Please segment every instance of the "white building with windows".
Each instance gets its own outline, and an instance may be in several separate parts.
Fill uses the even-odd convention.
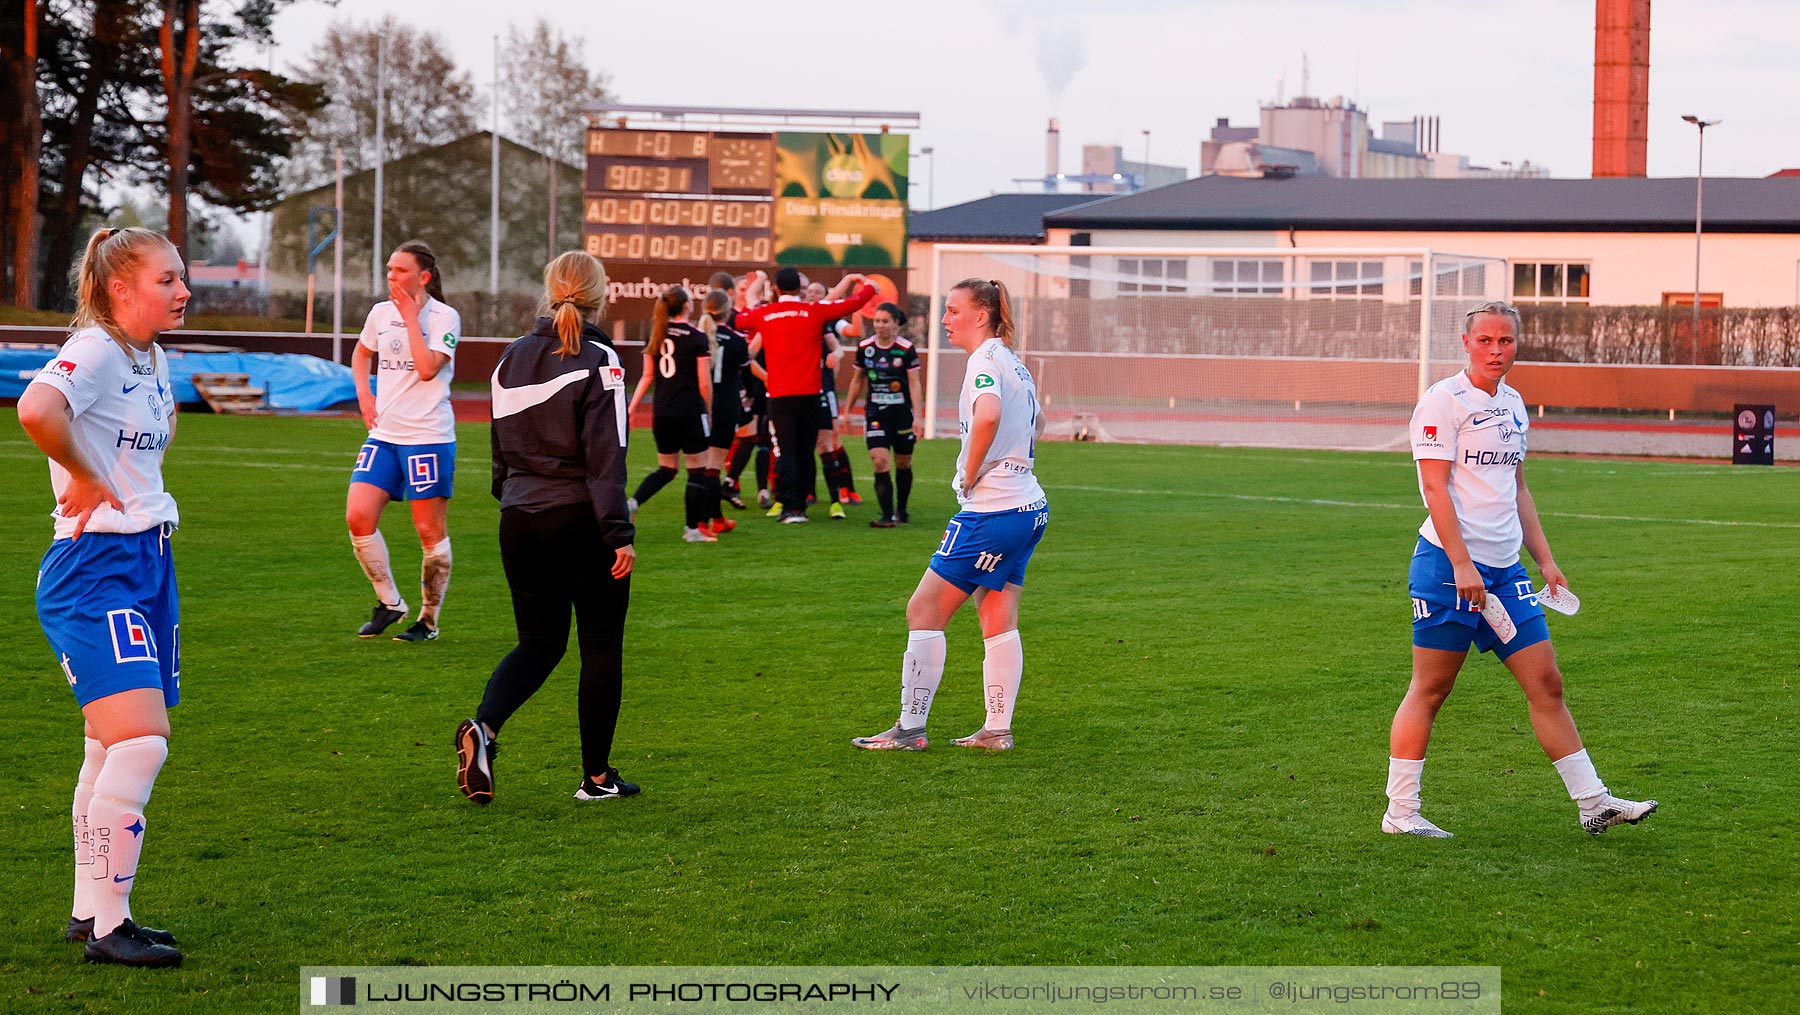
[[[1132,269],[1162,283],[1133,282],[1134,292],[1197,292],[1267,298],[1342,298],[1400,300],[1417,295],[1418,279],[1404,280],[1375,260],[1337,262],[1293,258],[1291,248],[1421,249],[1479,258],[1505,273],[1504,286],[1469,286],[1471,291],[1497,289],[1521,304],[1690,305],[1695,293],[1695,180],[1630,178],[1577,180],[1242,178],[1213,175],[1150,191],[1049,212],[1045,215],[1045,242],[1105,247],[1270,248],[1270,256],[1226,259],[1146,258]],[[1800,178],[1706,180],[1700,288],[1702,306],[1757,307],[1800,305]],[[1329,294],[1310,283],[1333,282]]]

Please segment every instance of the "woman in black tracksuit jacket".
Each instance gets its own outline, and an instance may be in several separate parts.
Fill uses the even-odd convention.
[[[607,335],[596,326],[605,303],[606,277],[599,262],[583,252],[569,252],[546,267],[544,304],[552,316],[539,317],[534,330],[507,347],[492,377],[493,494],[501,503],[500,544],[518,632],[518,644],[495,668],[475,717],[462,722],[456,736],[459,788],[472,800],[483,805],[493,800],[495,738],[504,723],[541,687],[566,650],[571,608],[575,611],[581,666],[577,705],[585,777],[574,795],[580,801],[636,795],[640,787],[623,780],[609,759],[621,699],[623,630],[629,599],[629,577],[635,562],[635,529],[627,515],[625,494],[627,426],[624,372]]]

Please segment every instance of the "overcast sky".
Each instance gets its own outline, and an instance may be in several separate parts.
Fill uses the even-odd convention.
[[[468,0],[348,0],[337,7],[299,2],[278,20],[276,66],[294,67],[333,19],[371,20],[389,12],[442,33],[460,64],[485,88],[493,76],[492,36],[540,17],[584,39],[589,65],[610,75],[619,98],[633,103],[918,111],[923,121],[911,144],[935,147],[935,203],[940,206],[1019,188],[1012,178],[1043,173],[1046,118],[1061,117],[1063,169],[1078,168],[1083,143],[1121,144],[1128,159],[1139,160],[1148,128],[1151,161],[1198,168],[1200,142],[1218,117],[1254,126],[1260,104],[1301,93],[1302,54],[1309,58],[1311,94],[1357,100],[1374,124],[1428,114],[1441,117],[1441,148],[1489,166],[1530,159],[1561,177],[1586,177],[1591,169],[1593,5],[1582,0],[1388,0],[1378,5],[1339,0],[933,0],[831,4],[623,3],[612,0]],[[1654,0],[1648,168],[1651,176],[1693,176],[1696,130],[1679,119],[1686,112],[1725,120],[1707,133],[1707,175],[1760,176],[1800,164],[1800,9],[1790,0]],[[928,170],[916,159],[914,206],[924,207]]]

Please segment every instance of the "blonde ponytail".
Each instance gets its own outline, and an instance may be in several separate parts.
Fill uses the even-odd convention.
[[[1009,294],[1005,284],[996,279],[983,279],[971,277],[963,280],[952,287],[952,291],[960,289],[969,293],[972,301],[987,312],[988,323],[991,331],[1011,348],[1015,346],[1015,326],[1011,310]]]
[[[149,248],[160,245],[174,251],[174,247],[162,234],[147,229],[132,227],[120,229],[106,228],[97,230],[91,235],[74,275],[74,285],[77,295],[77,309],[70,326],[72,331],[99,325],[115,337],[122,334],[112,305],[109,284],[114,278],[131,274],[143,263]]]
[[[716,359],[718,352],[717,332],[720,319],[729,314],[732,306],[732,296],[726,289],[714,288],[707,295],[703,301],[703,313],[699,326],[706,335],[708,341],[709,355]]]
[[[604,309],[608,278],[600,261],[582,251],[571,251],[561,255],[547,265],[544,273],[545,291],[539,310],[540,316],[551,316],[560,342],[559,354],[565,357],[577,356],[580,351],[583,322],[590,316],[596,316]]]

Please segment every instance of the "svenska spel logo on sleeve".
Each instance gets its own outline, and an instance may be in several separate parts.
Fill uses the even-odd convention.
[[[973,386],[977,389],[991,388],[996,384],[995,379],[990,375],[984,373],[977,375]]]
[[[66,379],[71,378],[78,365],[72,361],[59,359],[50,362],[40,371],[40,376],[57,377]]]

